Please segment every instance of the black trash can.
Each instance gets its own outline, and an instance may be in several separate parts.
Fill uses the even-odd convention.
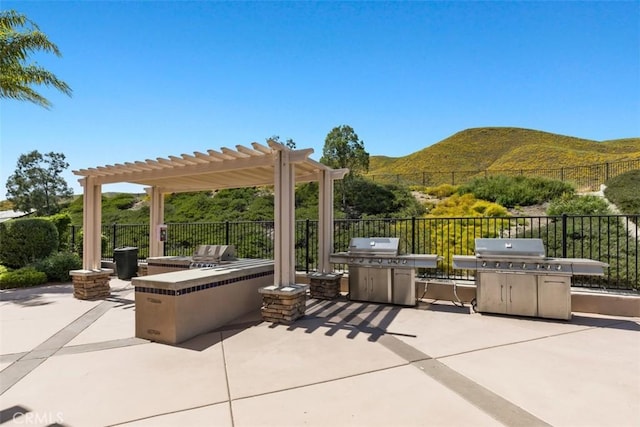
[[[138,263],[138,247],[124,247],[114,249],[114,261],[116,265],[117,276],[119,279],[128,280],[137,275]]]

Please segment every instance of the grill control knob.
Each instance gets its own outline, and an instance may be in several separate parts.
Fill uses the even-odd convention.
[[[485,261],[482,262],[482,267],[486,267],[487,266],[487,262]]]
[[[537,264],[536,268],[539,269],[543,268],[543,266],[539,264]]]
[[[547,265],[547,270],[551,270],[552,265],[551,267],[551,265]]]
[[[509,268],[512,268],[513,267],[513,263],[509,263]]]
[[[559,265],[555,268],[559,271],[563,270],[562,269],[562,266],[560,265]]]
[[[496,268],[499,268],[500,267],[500,263],[498,262],[496,262],[495,265]]]
[[[382,259],[378,259],[378,262],[379,264],[382,263]]]
[[[523,263],[522,265],[522,269],[526,269],[527,266],[526,263]]]

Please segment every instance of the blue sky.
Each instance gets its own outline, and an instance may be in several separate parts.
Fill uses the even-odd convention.
[[[67,82],[75,92],[71,98],[45,88],[41,92],[55,104],[50,111],[26,102],[1,100],[1,198],[19,155],[33,150],[63,152],[71,166],[64,176],[77,194],[82,192],[71,170],[104,165],[261,142],[273,135],[296,140],[298,148],[315,148],[314,158],[319,161],[327,132],[345,123],[353,127],[371,155],[402,156],[420,150],[468,127],[515,126],[598,140],[640,136],[640,2],[257,2],[111,1],[3,1],[0,7],[25,13],[59,46],[64,56],[38,55],[33,58]],[[108,185],[102,191],[143,191],[138,185]]]

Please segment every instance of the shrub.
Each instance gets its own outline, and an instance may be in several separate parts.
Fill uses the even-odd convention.
[[[435,187],[430,187],[426,188],[426,193],[439,198],[443,198],[448,197],[452,195],[457,191],[458,187],[450,184],[442,184]]]
[[[574,193],[573,187],[569,184],[565,182],[536,177],[531,178],[522,176],[511,177],[503,176],[494,176],[486,178],[477,178],[467,184],[463,185],[458,188],[458,194],[472,193],[476,198],[495,202],[505,207],[524,206],[540,204],[558,197],[565,193]]]
[[[41,218],[31,218],[8,221],[0,224],[0,263],[13,268],[20,268],[28,265],[40,259],[47,257],[58,249],[59,242],[57,229],[52,222]]]
[[[590,195],[584,196],[577,196],[569,194],[565,194],[560,197],[552,201],[547,209],[547,215],[552,216],[565,214],[580,215],[602,215],[609,214],[610,212],[608,205],[602,198]]]
[[[4,289],[25,287],[42,285],[47,282],[47,277],[45,273],[38,271],[32,267],[27,267],[16,270],[7,272],[0,274],[0,289]]]
[[[37,270],[45,273],[49,282],[67,282],[71,280],[69,273],[70,270],[76,270],[82,268],[82,261],[78,255],[70,252],[59,252],[48,257],[36,263],[35,267]]]
[[[44,218],[50,221],[54,224],[58,232],[59,240],[59,250],[64,250],[68,249],[69,243],[69,227],[71,223],[71,218],[68,214],[64,213],[60,213]]]

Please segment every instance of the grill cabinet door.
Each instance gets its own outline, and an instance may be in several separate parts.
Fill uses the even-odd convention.
[[[392,289],[393,303],[401,305],[414,306],[416,305],[415,283],[415,269],[393,269],[393,282]]]
[[[373,302],[390,303],[391,301],[391,269],[387,268],[368,268],[370,284],[369,297],[369,301]]]
[[[564,276],[551,276],[543,275],[538,277],[538,301],[539,317],[569,320],[571,317],[571,295],[570,291],[571,281],[570,277]]]
[[[367,268],[365,268],[354,266],[349,266],[349,296],[351,300],[362,301],[366,301],[368,296],[368,281],[369,283]]]
[[[507,313],[506,278],[506,274],[488,272],[477,272],[477,308],[479,312],[503,313]]]
[[[538,316],[538,294],[537,289],[538,283],[536,275],[517,273],[508,273],[503,275],[507,277],[507,313],[510,314],[526,316]]]
[[[478,272],[477,299],[477,307],[479,312],[486,312],[527,316],[537,316],[538,310],[537,277],[533,275],[521,273],[487,272]]]

